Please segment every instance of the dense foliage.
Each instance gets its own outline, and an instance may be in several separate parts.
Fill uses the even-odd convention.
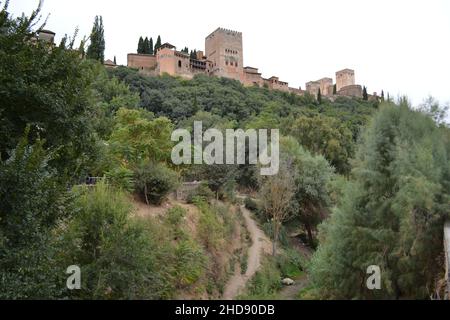
[[[362,143],[359,148],[353,172],[354,179],[346,186],[340,203],[328,221],[323,225],[321,235],[321,244],[312,264],[312,277],[321,297],[345,298],[426,298],[434,294],[436,283],[441,275],[442,263],[437,262],[442,250],[442,230],[444,219],[448,217],[450,210],[450,170],[449,159],[450,155],[449,132],[448,128],[440,127],[424,114],[410,110],[406,103],[399,105],[387,104],[373,119],[364,134]],[[378,265],[381,269],[382,290],[368,290],[365,284],[366,268],[371,265]]]
[[[10,17],[7,3],[0,12],[0,285],[0,298],[28,299],[32,298],[119,299],[144,298],[155,299],[179,297],[181,293],[197,297],[220,297],[229,272],[227,259],[238,217],[230,206],[218,203],[213,198],[234,202],[236,188],[260,192],[257,202],[247,198],[245,205],[256,212],[274,240],[274,254],[277,241],[287,244],[287,228],[305,231],[309,247],[319,246],[311,265],[312,287],[320,298],[425,298],[431,293],[440,274],[438,259],[442,250],[442,223],[449,213],[450,167],[450,134],[443,122],[445,112],[431,98],[417,111],[413,111],[403,102],[396,106],[389,101],[379,110],[378,102],[354,98],[299,95],[256,87],[244,87],[239,81],[198,75],[191,80],[168,76],[147,77],[134,70],[121,67],[106,71],[102,64],[104,48],[102,17],[96,18],[86,60],[83,39],[79,50],[73,50],[75,39],[64,38],[59,46],[40,41],[37,36],[40,7],[30,16]],[[171,134],[174,128],[192,128],[193,121],[203,121],[203,129],[278,128],[281,134],[281,174],[261,179],[257,165],[209,165],[175,166],[170,159],[172,147]],[[250,284],[249,298],[274,296],[280,285],[280,276],[295,276],[304,267],[301,259],[290,250],[279,250],[278,255],[267,260]],[[164,211],[164,215],[139,218],[135,206],[148,204],[161,205],[183,180],[203,182],[188,195],[189,210],[176,206]],[[365,286],[366,268],[374,263],[382,268],[382,291],[368,291]],[[66,290],[66,267],[79,264],[82,269],[82,290]],[[151,42],[142,39],[139,50],[150,51]],[[243,271],[247,264],[243,254],[240,258]],[[162,45],[159,35],[153,49]],[[317,226],[323,222],[317,238]]]

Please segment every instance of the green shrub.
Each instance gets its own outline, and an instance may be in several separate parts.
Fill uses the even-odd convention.
[[[170,269],[166,266],[174,262],[167,253],[173,252],[172,245],[163,231],[149,220],[136,220],[129,217],[132,207],[127,198],[123,193],[104,183],[100,183],[91,188],[78,188],[74,190],[76,206],[79,211],[73,220],[68,224],[67,229],[63,236],[65,245],[65,249],[62,254],[68,265],[73,264],[80,266],[82,273],[82,278],[81,290],[76,290],[68,293],[72,298],[93,299],[158,299],[168,297],[173,293],[173,283],[170,279]]]
[[[283,278],[285,277],[294,278],[298,277],[301,273],[304,268],[304,260],[300,253],[297,250],[289,248],[290,249],[285,249],[283,253],[278,255],[276,258],[276,262],[279,269]]]
[[[174,206],[176,207],[171,208],[167,211],[166,218],[167,220],[172,226],[177,227],[181,224],[180,223],[185,216],[186,214],[186,210],[183,208],[179,206]]]
[[[202,276],[205,271],[208,261],[207,257],[202,249],[196,242],[191,239],[187,239],[179,242],[176,247],[175,252],[176,261],[175,272],[175,280],[177,288],[182,288],[190,285],[196,282]]]
[[[247,293],[239,297],[241,299],[273,299],[276,295],[277,291],[281,289],[281,276],[280,272],[277,268],[276,261],[271,257],[266,257],[264,260],[260,269],[253,277],[250,281],[247,287]]]
[[[189,203],[194,203],[194,198],[199,198],[204,201],[208,201],[214,198],[214,192],[208,187],[207,183],[203,182],[197,187],[197,188],[189,192],[187,196],[186,201]]]
[[[199,237],[205,246],[209,250],[217,250],[219,247],[221,242],[224,238],[224,231],[225,233],[223,222],[218,219],[218,216],[211,208],[207,203],[196,197],[195,202],[196,206],[199,208],[201,213],[198,225],[198,233]]]
[[[63,187],[57,181],[56,172],[48,165],[51,157],[43,147],[44,141],[39,140],[33,145],[28,143],[28,128],[24,137],[10,154],[9,159],[0,161],[0,299],[45,299],[58,298],[64,290],[63,279],[65,275],[65,268],[58,263],[57,256],[56,238],[52,232],[56,227],[70,212],[70,202]]]
[[[285,247],[289,245],[289,235],[288,235],[285,227],[283,226],[281,226],[279,233],[278,241],[280,242],[282,246],[286,246]],[[273,224],[270,222],[272,221],[266,221],[262,226],[263,231],[264,229],[265,234],[269,236],[270,239],[273,239]]]
[[[176,173],[162,164],[158,163],[149,162],[140,165],[136,172],[135,179],[136,177],[136,189],[144,201],[158,205],[162,203],[162,202],[169,193],[175,190],[178,183],[178,178]]]
[[[258,207],[257,202],[250,198],[251,197],[246,197],[244,203],[245,206],[248,210],[253,211],[257,211]]]
[[[134,190],[134,175],[133,171],[127,168],[120,166],[122,167],[117,167],[113,169],[106,172],[106,176],[108,183],[118,188],[128,192],[133,192]]]

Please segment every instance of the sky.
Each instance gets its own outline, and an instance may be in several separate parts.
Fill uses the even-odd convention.
[[[111,59],[116,56],[118,64],[126,65],[127,53],[136,53],[139,36],[156,38],[160,34],[163,42],[169,42],[181,49],[187,46],[191,49],[204,50],[205,37],[219,27],[243,32],[244,65],[258,68],[264,77],[277,76],[291,86],[305,88],[305,82],[326,77],[335,78],[335,72],[345,68],[355,69],[356,84],[366,85],[368,92],[389,92],[392,97],[407,95],[415,106],[419,104],[430,94],[443,104],[450,102],[450,1],[446,0],[306,0],[248,0],[204,1],[168,0],[147,1],[141,0],[44,0],[43,11],[44,18],[50,14],[46,28],[55,32],[57,41],[66,34],[71,35],[79,26],[79,38],[89,35],[96,15],[101,15],[104,21],[106,48],[105,57]],[[10,0],[10,10],[15,16],[30,12],[37,6],[38,0]]]

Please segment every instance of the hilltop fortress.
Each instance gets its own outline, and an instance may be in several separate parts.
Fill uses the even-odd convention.
[[[197,50],[197,56],[193,59],[189,54],[176,50],[175,46],[165,42],[157,51],[155,55],[129,53],[127,59],[127,67],[138,69],[142,73],[150,75],[161,75],[166,73],[173,76],[179,76],[189,79],[198,74],[205,74],[211,76],[225,77],[237,80],[247,86],[254,85],[301,95],[307,92],[317,97],[319,90],[321,95],[329,97],[338,96],[347,96],[362,97],[363,93],[361,85],[355,84],[355,70],[347,69],[336,72],[336,83],[334,84],[332,78],[324,78],[306,83],[306,90],[290,87],[288,83],[280,80],[276,75],[265,79],[256,67],[244,66],[243,43],[242,33],[224,28],[218,28],[205,38],[205,52]],[[377,97],[376,92],[370,98]]]

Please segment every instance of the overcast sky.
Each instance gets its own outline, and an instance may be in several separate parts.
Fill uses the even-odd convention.
[[[219,26],[243,32],[244,50],[244,65],[259,68],[265,78],[275,75],[293,87],[305,87],[305,82],[325,77],[335,78],[335,71],[345,68],[355,69],[356,83],[368,86],[369,93],[385,91],[394,96],[406,93],[416,105],[425,97],[431,94],[443,103],[450,101],[450,1],[446,0],[313,0],[230,0],[224,1],[210,0],[204,1],[168,0],[147,1],[141,0],[44,0],[43,15],[51,13],[46,28],[56,32],[58,41],[65,33],[70,35],[78,25],[81,35],[89,35],[95,15],[102,15],[105,27],[106,57],[112,59],[115,55],[119,64],[126,64],[127,53],[136,52],[139,35],[151,37],[155,40],[159,33],[163,42],[170,42],[180,49],[187,45],[191,49],[204,50],[204,38]],[[28,13],[37,6],[38,0],[10,0],[10,10],[15,16],[24,12]]]

